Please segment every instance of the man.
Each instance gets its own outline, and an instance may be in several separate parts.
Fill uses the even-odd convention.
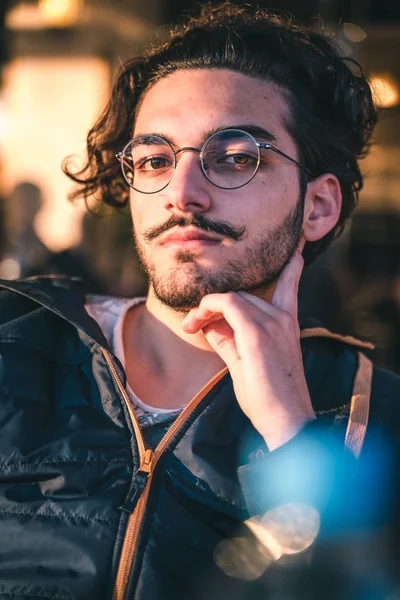
[[[354,64],[342,58],[331,37],[304,29],[290,20],[227,5],[209,10],[172,34],[171,40],[125,65],[115,85],[109,105],[88,136],[88,163],[79,174],[64,170],[79,184],[78,195],[96,194],[113,206],[130,201],[136,244],[150,283],[147,299],[85,298],[79,286],[63,279],[4,282],[1,297],[1,458],[2,556],[0,598],[184,600],[193,599],[392,598],[396,591],[398,420],[399,378],[376,369],[372,381],[370,363],[359,351],[365,344],[318,329],[300,330],[297,319],[297,289],[304,258],[308,263],[339,233],[353,209],[362,180],[357,161],[366,151],[376,118],[366,77]]]

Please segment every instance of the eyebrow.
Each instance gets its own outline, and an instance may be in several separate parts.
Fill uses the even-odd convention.
[[[220,131],[228,129],[239,129],[248,133],[258,140],[259,139],[269,142],[277,142],[276,137],[269,131],[258,125],[254,124],[238,124],[240,125],[228,126],[223,126],[208,132],[205,135],[205,140],[211,135]]]
[[[204,133],[204,141],[212,135],[221,131],[233,129],[239,129],[251,135],[257,140],[264,140],[262,141],[277,143],[277,138],[271,132],[258,125],[252,124],[239,124],[237,125],[221,126],[215,129],[209,130]],[[178,145],[173,141],[171,137],[164,133],[160,132],[153,132],[145,134],[139,134],[134,138],[149,143],[153,142],[152,137],[161,137],[168,141],[173,147]]]

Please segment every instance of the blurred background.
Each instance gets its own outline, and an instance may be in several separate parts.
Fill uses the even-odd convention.
[[[72,185],[61,171],[61,162],[68,155],[82,156],[86,133],[106,101],[112,80],[121,62],[138,52],[154,34],[162,39],[171,24],[179,20],[180,15],[198,12],[199,1],[189,0],[0,0],[0,277],[8,279],[39,274],[65,274],[83,277],[89,292],[129,296],[144,294],[146,287],[133,247],[129,217],[126,211],[103,211],[99,217],[88,214],[83,203],[72,204],[66,199]],[[348,55],[360,61],[370,77],[377,102],[382,110],[372,152],[362,166],[367,176],[356,214],[344,235],[303,274],[300,293],[300,311],[302,318],[313,317],[329,328],[372,340],[376,346],[373,357],[376,363],[400,372],[400,13],[399,0],[259,0],[258,5],[294,13],[306,22],[318,16],[336,32]]]

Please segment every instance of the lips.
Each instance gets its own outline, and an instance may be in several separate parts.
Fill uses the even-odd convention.
[[[218,243],[222,240],[220,236],[210,234],[201,230],[193,228],[178,228],[180,229],[175,229],[167,233],[160,241],[160,245],[173,244],[177,244],[181,243],[183,244],[192,242],[209,243]]]

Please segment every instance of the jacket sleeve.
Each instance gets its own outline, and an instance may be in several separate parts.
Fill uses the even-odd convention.
[[[273,508],[292,503],[310,506],[318,511],[325,533],[354,530],[380,526],[393,522],[399,497],[399,452],[393,441],[382,436],[382,429],[371,423],[360,458],[356,459],[344,443],[344,433],[342,428],[322,426],[317,420],[306,426],[290,441],[270,453],[265,446],[251,453],[249,462],[238,468],[238,476],[248,511],[251,516],[264,515]]]
[[[356,459],[344,444],[344,439],[331,429],[322,428],[317,420],[305,426],[295,437],[270,453],[266,446],[259,448],[250,455],[248,463],[238,468],[238,475],[247,507],[251,516],[262,514],[275,507],[290,503],[306,504],[325,512],[333,506],[337,509],[342,500],[344,483],[351,481],[356,469]]]

